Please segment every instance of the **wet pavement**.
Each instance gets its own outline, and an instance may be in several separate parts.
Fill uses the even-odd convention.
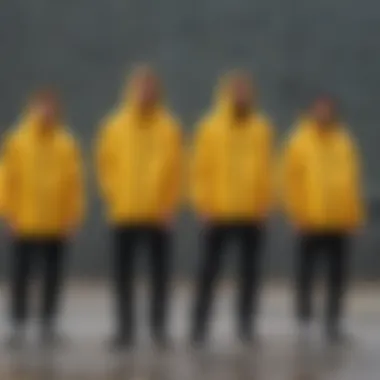
[[[132,353],[114,354],[109,351],[107,343],[112,328],[111,309],[112,305],[107,288],[100,286],[80,287],[72,286],[66,298],[62,329],[68,339],[63,346],[53,351],[44,350],[37,345],[35,331],[31,330],[28,342],[22,350],[10,351],[3,345],[0,350],[0,380],[120,380],[124,379],[139,380],[251,380],[291,380],[380,380],[380,308],[377,288],[358,288],[352,294],[349,301],[347,328],[351,335],[350,343],[340,346],[331,346],[324,340],[318,323],[309,340],[300,342],[291,313],[292,300],[290,291],[282,287],[267,287],[262,299],[262,309],[259,324],[259,341],[253,347],[244,347],[234,338],[234,322],[231,310],[233,293],[231,289],[221,290],[214,311],[215,318],[209,344],[205,347],[197,350],[188,346],[186,339],[188,328],[189,292],[179,287],[172,302],[171,331],[174,345],[164,352],[157,351],[150,341],[148,331],[144,326],[146,305],[143,300],[139,306],[139,341]],[[6,318],[1,318],[0,323],[0,335],[5,341],[7,334]],[[6,315],[1,307],[1,316]],[[147,298],[141,293],[141,300]]]

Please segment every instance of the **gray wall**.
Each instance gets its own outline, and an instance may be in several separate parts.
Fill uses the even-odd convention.
[[[380,154],[377,148],[378,130],[378,113],[380,65],[380,3],[376,0],[126,0],[0,0],[0,121],[3,131],[14,121],[28,93],[40,83],[50,82],[59,85],[67,106],[68,119],[82,142],[89,170],[88,183],[91,207],[86,227],[76,243],[71,264],[74,272],[84,274],[104,274],[108,264],[108,237],[103,224],[92,173],[91,156],[91,140],[98,121],[116,101],[126,71],[134,62],[149,61],[155,63],[165,79],[172,107],[182,119],[186,132],[190,135],[195,121],[209,103],[212,86],[219,73],[227,68],[242,66],[253,70],[260,88],[263,108],[273,117],[281,137],[298,112],[317,91],[329,90],[342,100],[342,107],[360,143],[364,157],[366,192],[371,208],[371,226],[363,233],[355,260],[357,273],[371,277],[380,273],[380,258],[377,241],[380,180],[377,164]],[[271,230],[266,263],[272,274],[285,274],[291,267],[292,259],[289,233],[280,221],[274,221]],[[184,213],[178,226],[178,250],[176,263],[181,270],[192,270],[198,256],[196,226],[190,214]]]

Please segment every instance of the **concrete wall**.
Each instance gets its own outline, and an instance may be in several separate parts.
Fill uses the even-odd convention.
[[[377,251],[380,177],[376,163],[380,157],[378,146],[378,113],[380,62],[380,47],[378,40],[380,33],[380,2],[372,0],[127,0],[1,0],[0,5],[0,123],[3,131],[14,121],[29,91],[42,82],[53,82],[61,88],[67,108],[68,119],[82,142],[87,162],[91,210],[86,227],[76,243],[71,263],[74,272],[84,274],[104,274],[108,259],[108,235],[103,224],[92,173],[91,140],[99,120],[116,101],[126,71],[134,62],[147,61],[153,62],[165,79],[169,98],[173,108],[182,119],[186,131],[190,136],[195,121],[208,105],[213,84],[220,72],[231,67],[242,66],[252,70],[260,87],[263,108],[271,115],[278,128],[280,139],[299,111],[316,92],[328,90],[341,99],[344,113],[359,141],[364,157],[366,193],[371,207],[371,225],[363,234],[355,261],[356,272],[362,275],[373,276],[380,273],[380,257]],[[287,274],[292,262],[290,236],[281,221],[274,221],[269,233],[267,264],[272,274]],[[181,270],[193,270],[197,255],[197,229],[191,215],[184,213],[178,226],[176,263]]]

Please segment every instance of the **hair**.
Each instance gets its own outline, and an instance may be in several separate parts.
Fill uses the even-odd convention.
[[[52,100],[56,103],[58,104],[59,102],[59,98],[58,91],[52,86],[43,86],[36,90],[31,94],[30,98],[32,102],[40,100],[44,100],[48,99]]]
[[[130,76],[129,80],[133,87],[134,86],[138,85],[142,78],[148,76],[154,80],[156,85],[159,92],[160,93],[162,93],[163,89],[163,85],[159,76],[155,68],[152,66],[148,64],[140,64],[133,69],[130,75]]]
[[[29,98],[29,107],[33,107],[42,102],[48,102],[50,106],[54,107],[57,114],[57,118],[62,119],[64,116],[64,108],[61,102],[59,94],[55,87],[47,85],[49,86],[44,86],[40,87],[33,92]]]
[[[327,105],[331,108],[335,110],[338,109],[339,106],[338,101],[334,96],[328,93],[322,93],[315,97],[313,101],[312,106],[318,103],[323,103]]]
[[[242,69],[236,69],[229,71],[225,76],[230,80],[232,81],[244,79],[247,80],[250,85],[253,85],[253,79],[251,74],[248,70]]]

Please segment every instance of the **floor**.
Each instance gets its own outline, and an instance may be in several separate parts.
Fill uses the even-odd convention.
[[[143,286],[140,290],[138,314],[140,341],[135,350],[129,354],[113,355],[107,348],[107,340],[112,330],[112,305],[108,289],[100,285],[89,285],[85,286],[71,285],[66,295],[62,327],[66,341],[64,346],[54,351],[45,351],[39,348],[35,341],[36,330],[31,328],[29,341],[23,350],[9,352],[4,345],[0,349],[0,380],[7,380],[161,380],[249,380],[291,380],[379,380],[380,366],[380,314],[379,289],[364,287],[356,287],[349,298],[347,328],[351,335],[351,343],[341,347],[331,347],[324,342],[317,325],[314,334],[308,342],[300,343],[294,325],[291,312],[292,300],[289,290],[281,286],[267,286],[262,295],[261,317],[259,321],[260,339],[256,347],[246,348],[234,340],[233,317],[230,311],[233,304],[233,290],[227,287],[219,292],[218,301],[215,305],[213,330],[209,345],[201,350],[194,350],[187,345],[186,336],[188,322],[189,292],[184,286],[178,286],[172,301],[171,333],[173,338],[173,347],[166,352],[157,352],[150,343],[147,329],[143,326],[146,306]],[[7,324],[4,317],[0,322],[0,336],[5,338],[7,334]],[[0,315],[4,316],[5,299],[1,299]]]

